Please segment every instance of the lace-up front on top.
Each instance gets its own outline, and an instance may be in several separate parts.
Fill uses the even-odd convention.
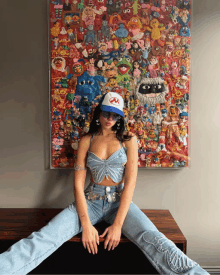
[[[113,153],[109,158],[103,160],[98,157],[94,152],[88,151],[88,155],[87,159],[86,166],[90,168],[93,179],[96,183],[101,183],[105,176],[108,180],[108,175],[115,183],[119,183],[123,178],[125,168],[124,165],[126,164],[127,160],[126,149],[128,148],[123,147],[122,143],[120,141],[121,147],[121,148]],[[90,150],[91,142],[94,136],[94,135],[91,137],[89,149]]]

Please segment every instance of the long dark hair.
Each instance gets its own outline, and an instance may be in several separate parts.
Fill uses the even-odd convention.
[[[121,115],[120,117],[117,121],[112,127],[112,130],[116,132],[116,138],[120,141],[122,142],[127,141],[131,139],[131,136],[125,133],[125,122],[123,117]],[[102,111],[100,107],[100,106],[102,103],[106,94],[106,92],[101,98],[99,102],[99,105],[96,106],[94,112],[92,120],[90,124],[90,126],[89,131],[85,134],[82,136],[91,135],[95,133],[99,133],[100,131],[100,125],[97,125],[96,122],[97,118],[98,119],[100,114]],[[118,125],[120,122],[120,126]]]

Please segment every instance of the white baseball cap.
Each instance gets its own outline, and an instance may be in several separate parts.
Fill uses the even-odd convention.
[[[118,114],[124,117],[123,109],[124,105],[124,101],[123,99],[118,93],[114,92],[109,92],[104,95],[104,98],[100,106],[100,109],[103,111],[109,112],[113,112]]]

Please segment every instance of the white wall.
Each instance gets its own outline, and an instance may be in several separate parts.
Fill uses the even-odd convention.
[[[20,1],[11,0],[10,4],[5,1],[1,3],[1,22],[0,27],[1,39],[0,48],[1,52],[0,119],[1,126],[0,163],[0,207],[25,207],[66,207],[73,199],[73,172],[68,170],[49,170],[49,116],[47,46],[47,39],[46,0],[24,0]],[[140,169],[138,174],[137,185],[133,200],[140,208],[157,209],[169,209],[188,241],[188,255],[204,266],[220,266],[220,240],[219,236],[220,228],[220,202],[219,198],[220,190],[220,175],[219,164],[220,148],[219,144],[220,130],[220,70],[219,66],[220,54],[219,48],[220,40],[220,2],[216,0],[193,0],[192,54],[191,113],[191,164],[190,168],[172,171],[165,170],[161,171]]]

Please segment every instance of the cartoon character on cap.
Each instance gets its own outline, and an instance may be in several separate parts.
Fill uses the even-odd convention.
[[[117,113],[123,117],[124,117],[123,109],[124,105],[124,103],[123,99],[118,93],[114,92],[109,92],[105,94],[104,97],[103,101],[101,103],[100,107],[102,111],[111,112]]]

